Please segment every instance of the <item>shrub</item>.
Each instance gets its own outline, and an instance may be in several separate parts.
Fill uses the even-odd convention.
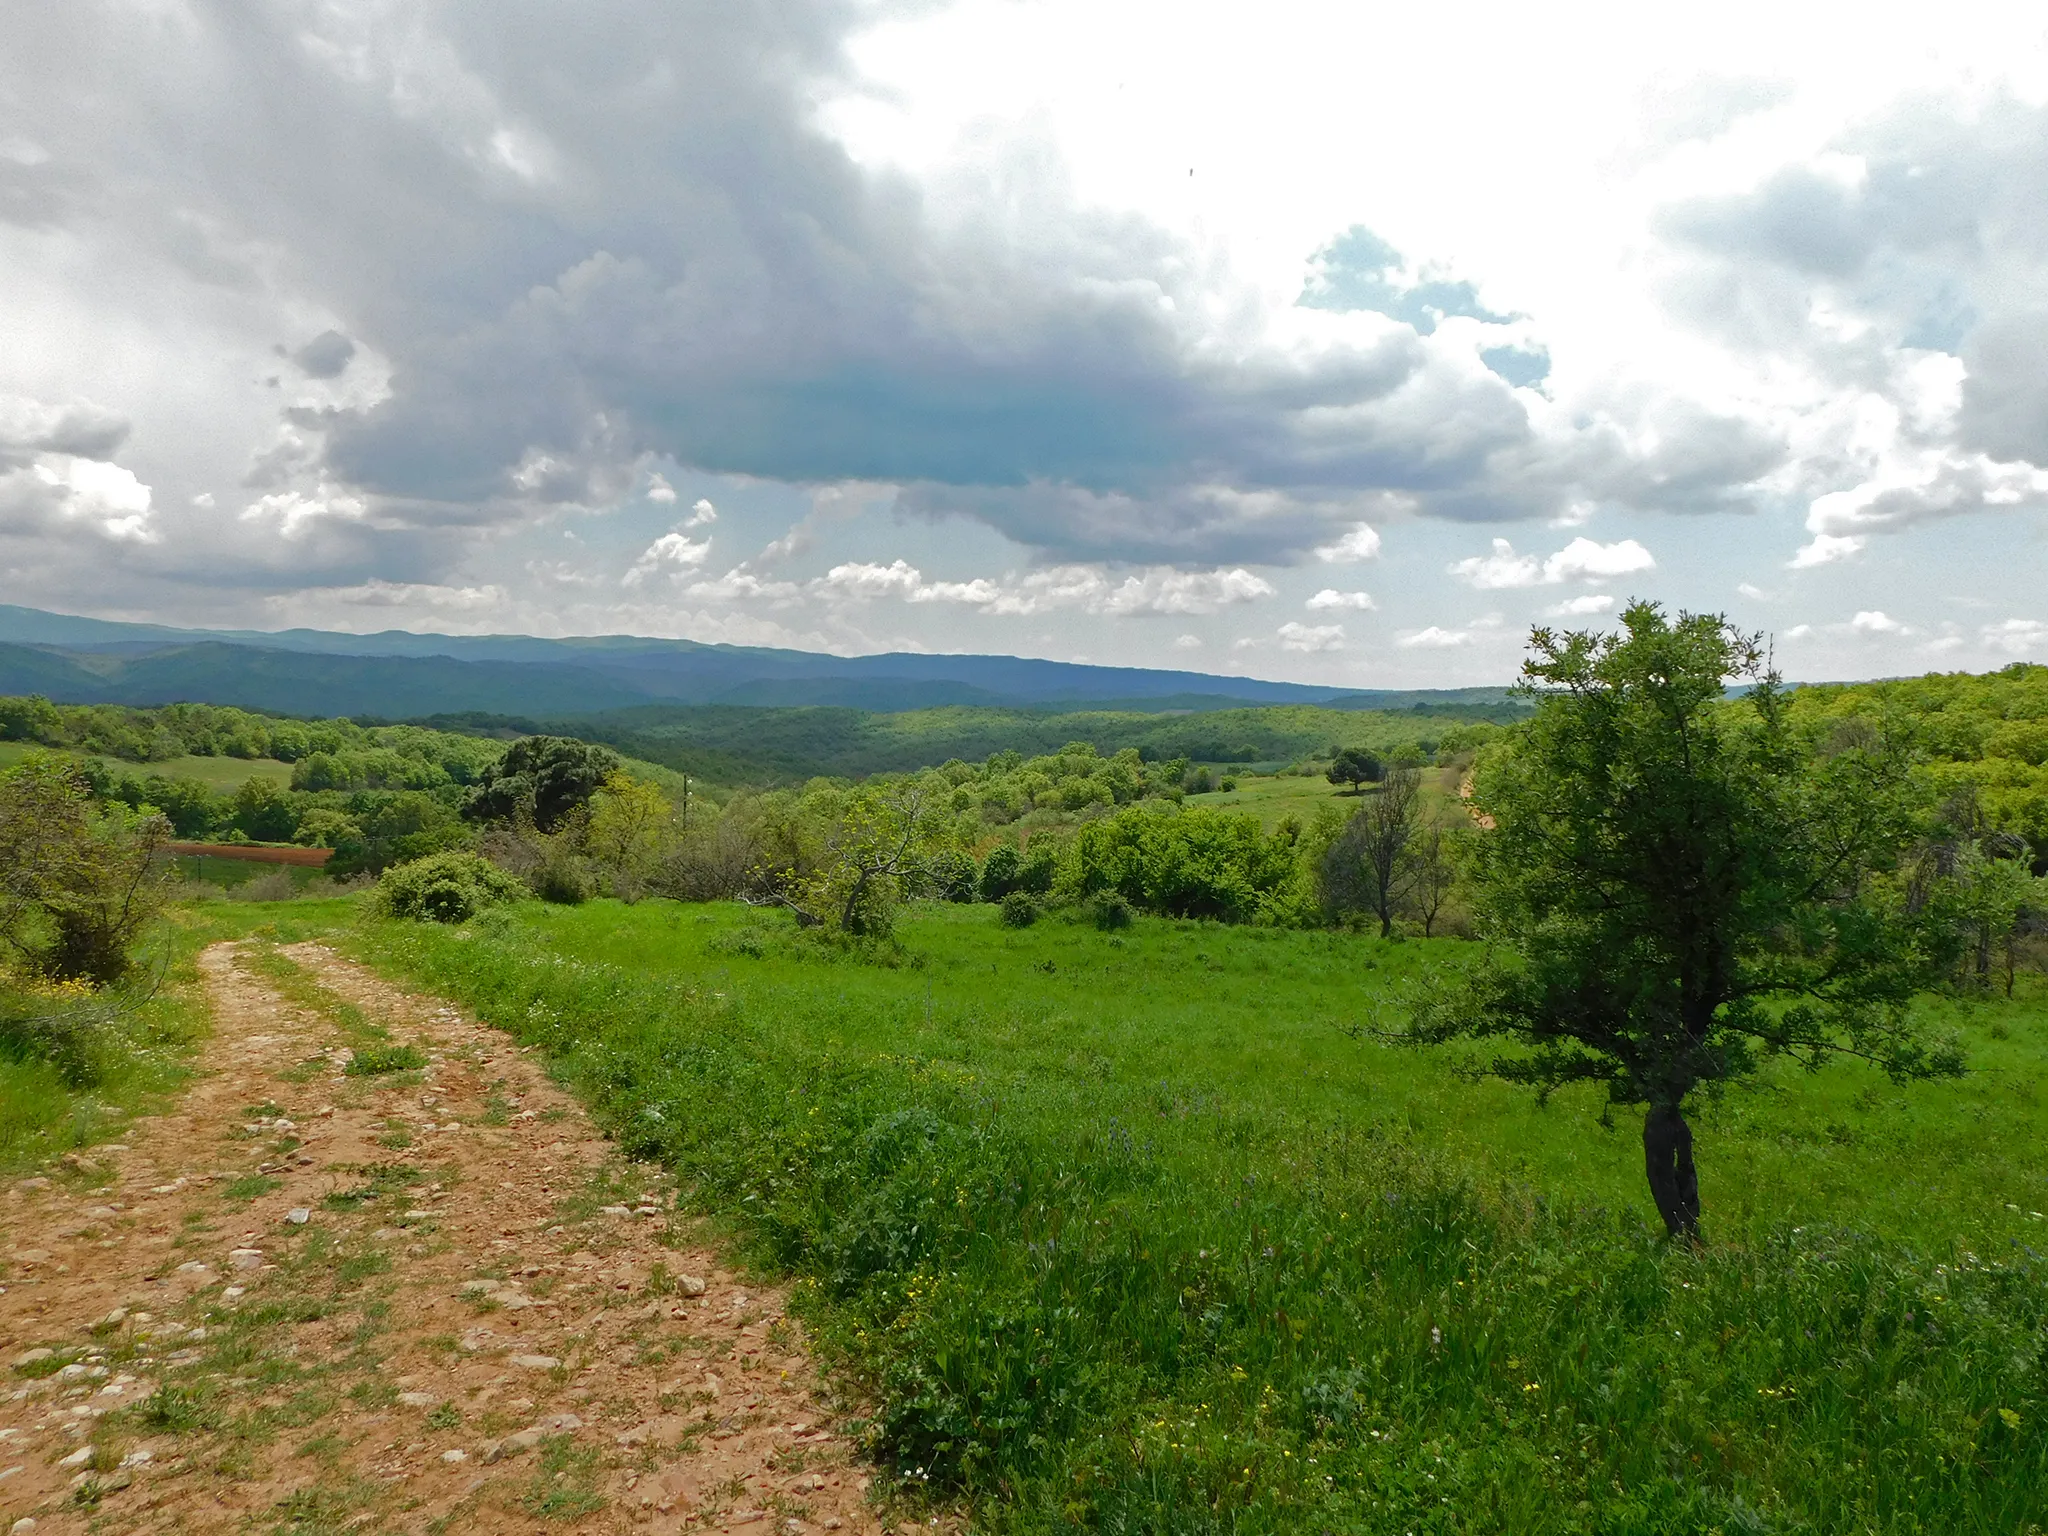
[[[1129,927],[1133,920],[1133,910],[1129,901],[1119,893],[1112,891],[1102,891],[1092,898],[1088,905],[1088,911],[1095,928],[1107,932]]]
[[[1023,891],[1013,891],[1002,898],[999,907],[1001,923],[1006,927],[1023,928],[1031,926],[1040,914],[1039,904],[1031,894]]]
[[[526,880],[534,895],[551,904],[574,905],[582,903],[592,895],[594,883],[585,861],[578,858],[565,847],[558,846],[550,851],[550,856],[529,873]]]
[[[958,903],[975,901],[981,877],[971,856],[958,850],[941,850],[930,858],[926,867],[925,883],[932,896],[940,900]]]
[[[390,868],[379,879],[378,903],[388,915],[399,918],[448,923],[462,922],[491,906],[518,900],[527,893],[519,881],[474,853],[449,851]]]
[[[1226,776],[1220,781],[1219,788],[1221,792],[1228,793],[1235,792],[1238,787],[1238,783],[1235,777]]]
[[[1018,850],[1013,846],[1005,844],[992,850],[983,865],[980,884],[981,897],[984,902],[1000,902],[1017,888],[1017,875],[1022,861]]]

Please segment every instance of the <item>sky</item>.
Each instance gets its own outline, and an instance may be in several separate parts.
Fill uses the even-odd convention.
[[[1421,6],[1274,0],[1258,6],[1075,0],[492,0],[72,0],[10,7],[0,65],[0,601],[104,617],[231,627],[655,635],[828,650],[1001,653],[1369,687],[1458,686],[1512,678],[1533,624],[1600,628],[1637,597],[1766,632],[1787,677],[1820,681],[2048,660],[2048,15],[2023,5]]]

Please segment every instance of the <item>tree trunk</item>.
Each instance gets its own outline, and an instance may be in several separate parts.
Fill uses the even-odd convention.
[[[1671,1236],[1697,1242],[1700,1207],[1690,1128],[1677,1106],[1652,1106],[1646,1113],[1643,1135],[1647,1176],[1653,1198]]]

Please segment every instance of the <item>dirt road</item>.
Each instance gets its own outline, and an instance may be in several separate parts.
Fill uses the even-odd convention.
[[[547,1530],[879,1531],[780,1293],[744,1285],[671,1223],[659,1173],[621,1162],[576,1105],[504,1036],[435,1001],[405,994],[320,947],[219,946],[201,957],[215,1020],[200,1079],[167,1114],[137,1122],[130,1137],[0,1193],[0,1532],[257,1530],[337,1533]]]

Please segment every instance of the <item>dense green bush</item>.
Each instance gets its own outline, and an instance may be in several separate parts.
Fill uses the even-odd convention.
[[[1000,921],[1005,927],[1024,928],[1034,924],[1040,914],[1040,905],[1036,897],[1026,891],[1013,891],[1002,898],[999,904]]]
[[[1088,914],[1095,927],[1103,931],[1113,931],[1129,927],[1133,920],[1132,906],[1126,898],[1116,891],[1101,891],[1088,902]]]
[[[1283,834],[1266,835],[1253,815],[1202,809],[1132,807],[1078,829],[1071,845],[1064,877],[1081,896],[1112,890],[1137,907],[1167,915],[1241,921],[1255,917],[1296,878],[1295,840]]]
[[[379,880],[377,898],[380,908],[393,917],[444,923],[459,923],[492,906],[518,900],[528,894],[524,885],[477,854],[451,850],[387,869]]]

